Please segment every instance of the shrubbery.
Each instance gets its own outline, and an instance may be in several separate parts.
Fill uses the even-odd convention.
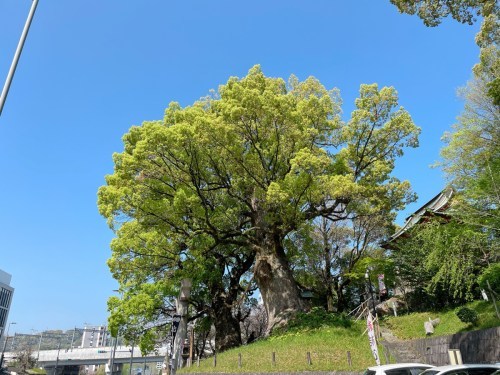
[[[476,311],[471,309],[467,307],[462,307],[456,311],[456,314],[460,320],[464,323],[469,323],[474,325],[477,324],[478,320],[478,315]]]
[[[287,327],[275,333],[281,333],[284,331],[290,332],[291,331],[297,331],[311,329],[317,329],[323,327],[339,327],[348,328],[352,326],[352,321],[343,313],[339,314],[327,312],[324,308],[318,307],[314,307],[308,312],[301,312],[296,315],[296,317],[289,322]]]

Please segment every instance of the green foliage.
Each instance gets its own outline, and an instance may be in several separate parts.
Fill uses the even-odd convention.
[[[419,0],[415,1],[403,0],[391,0],[391,3],[395,4],[401,12],[411,14],[417,14],[424,22],[428,26],[436,26],[440,24],[442,19],[450,15],[456,20],[462,23],[472,24],[475,20],[475,16],[481,14],[481,6],[483,2],[479,1],[460,0],[456,1],[436,0]]]
[[[340,119],[340,97],[337,89],[327,90],[317,79],[310,77],[303,81],[291,76],[288,86],[282,78],[266,77],[259,66],[254,66],[244,78],[232,77],[214,94],[183,108],[177,103],[170,103],[163,119],[132,127],[123,137],[124,151],[113,155],[115,169],[98,192],[98,208],[116,234],[111,244],[112,256],[108,264],[123,293],[122,298],[109,300],[111,327],[130,339],[144,336],[149,323],[163,321],[181,278],[190,278],[193,282],[192,305],[200,314],[206,313],[216,322],[225,309],[231,312],[239,299],[256,256],[280,258],[280,267],[287,268],[290,260],[283,251],[285,238],[303,225],[319,217],[331,216],[340,219],[355,211],[383,212],[390,214],[414,199],[408,182],[400,181],[391,175],[397,158],[401,156],[405,147],[417,147],[419,130],[406,110],[399,106],[397,91],[391,87],[379,88],[376,84],[362,85],[351,119],[345,124]],[[288,307],[301,306],[293,290],[285,302],[272,293],[285,293],[284,285],[295,286],[295,280],[287,280],[281,287],[262,294],[267,310],[279,314]],[[272,268],[263,278],[275,280],[277,276]],[[263,290],[265,283],[256,272],[255,280]],[[141,345],[150,345],[154,340],[142,340]],[[269,306],[278,301],[284,302],[281,307]],[[291,278],[291,273],[281,272],[282,277]]]
[[[424,308],[429,307],[439,308],[448,305],[457,305],[473,299],[476,294],[477,278],[493,255],[488,250],[489,237],[475,228],[453,220],[444,220],[436,218],[426,223],[421,224],[413,228],[409,233],[409,237],[398,242],[398,249],[391,254],[398,269],[400,279],[407,285],[412,287],[418,298],[410,308],[420,305]]]
[[[459,318],[461,322],[469,324],[476,325],[479,319],[478,315],[476,311],[467,307],[460,307],[456,312],[457,317]]]
[[[10,364],[14,367],[16,367],[20,368],[25,371],[28,369],[31,369],[35,367],[36,363],[36,358],[33,354],[33,350],[28,346],[26,346],[17,351],[15,357],[17,358]]]
[[[434,27],[440,24],[444,18],[450,16],[458,22],[471,25],[476,22],[476,17],[480,15],[483,19],[480,31],[476,37],[476,42],[482,47],[496,43],[497,45],[500,37],[498,29],[498,25],[500,13],[500,8],[496,0],[456,0],[452,1],[444,0],[390,0],[392,4],[396,5],[401,13],[416,15],[421,18],[426,26]]]
[[[59,330],[47,330],[31,335],[16,335],[15,340],[9,340],[6,349],[8,351],[15,351],[22,348],[24,349],[28,348],[33,352],[37,351],[40,344],[40,350],[53,350],[58,348],[59,345],[61,349],[67,349],[79,346],[81,342],[83,334],[83,329],[75,328],[67,331]],[[14,343],[14,347],[10,346]]]
[[[488,90],[487,92],[489,97],[493,100],[493,104],[497,106],[500,106],[500,78],[496,78],[491,82],[487,83]]]
[[[284,333],[288,333],[315,329],[327,327],[339,327],[348,328],[352,326],[352,321],[344,314],[331,313],[320,307],[314,307],[308,312],[300,312],[290,321],[287,327],[275,332],[273,330],[273,335],[279,335]]]
[[[491,246],[496,247],[496,253],[500,253],[498,237],[500,226],[500,128],[497,123],[500,116],[500,106],[494,104],[494,99],[491,95],[491,84],[500,78],[500,52],[497,46],[490,46],[481,50],[480,61],[473,69],[474,77],[461,92],[465,100],[465,108],[451,132],[444,134],[443,139],[447,144],[441,151],[443,161],[441,165],[454,188],[457,192],[455,203],[450,213],[463,222],[478,227],[478,230],[489,232],[488,236],[492,239]]]
[[[382,253],[378,249],[379,243],[387,234],[394,216],[389,212],[371,212],[363,204],[359,204],[354,211],[349,213],[349,217],[344,220],[334,221],[323,218],[304,228],[289,239],[291,243],[287,245],[287,250],[293,254],[294,274],[301,286],[313,291],[316,298],[312,301],[317,305],[325,306],[330,311],[342,311],[351,310],[356,307],[359,302],[353,298],[349,298],[349,293],[358,294],[356,289],[364,290],[366,283],[364,275],[367,269],[371,270],[370,275],[375,286],[379,283],[376,279],[378,274],[384,274],[389,287],[393,281],[392,272],[392,262]]]
[[[29,375],[30,374],[44,375],[48,373],[47,372],[45,369],[41,368],[38,368],[36,367],[29,370],[28,371]]]
[[[481,274],[478,279],[479,285],[482,289],[489,290],[490,286],[494,293],[500,294],[500,263],[495,263],[488,266]],[[489,287],[487,286],[489,282]]]
[[[121,370],[121,375],[129,375],[131,373],[130,370],[130,364],[125,363],[125,364],[122,365]]]

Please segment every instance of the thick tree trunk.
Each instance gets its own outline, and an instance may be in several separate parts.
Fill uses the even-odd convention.
[[[346,310],[347,306],[346,295],[345,297],[344,291],[343,291],[346,286],[350,284],[350,280],[344,280],[340,283],[337,279],[334,285],[336,291],[337,297],[337,310],[338,312],[342,312]]]
[[[326,289],[327,311],[330,312],[334,312],[335,295],[334,291],[334,279],[331,272],[332,266],[332,246],[330,236],[330,230],[331,226],[328,224],[331,224],[326,218],[322,218],[321,225],[321,231],[323,238],[323,253],[324,263],[323,276]],[[336,278],[335,282],[337,282]]]
[[[330,312],[334,312],[335,310],[335,305],[334,307],[335,301],[334,296],[331,287],[328,287],[326,293],[327,311]]]
[[[232,270],[229,274],[229,285],[226,284],[228,280],[223,274],[229,262],[228,258],[224,256],[219,256],[216,258],[218,264],[219,278],[215,279],[213,283],[209,283],[209,287],[212,298],[212,310],[210,314],[215,327],[215,348],[216,352],[220,352],[242,345],[240,322],[239,316],[235,316],[235,308],[237,308],[239,303],[240,280],[244,273],[248,271],[254,262],[255,256],[254,252],[240,257],[234,257],[231,263]]]
[[[297,312],[302,310],[303,306],[298,287],[294,279],[287,260],[284,254],[277,255],[275,251],[270,251],[262,248],[257,254],[254,270],[254,276],[260,290],[263,301],[268,317],[268,323],[266,335],[270,334],[273,329],[285,325]]]
[[[239,321],[233,314],[231,306],[230,306],[222,302],[221,303],[216,310],[216,316],[212,316],[215,328],[215,347],[217,353],[242,345],[241,336],[241,331]]]

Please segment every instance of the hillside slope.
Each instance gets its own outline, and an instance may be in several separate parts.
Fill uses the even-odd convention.
[[[203,360],[189,368],[182,369],[178,373],[247,373],[317,371],[363,371],[366,367],[375,365],[365,330],[366,326],[364,321],[353,322],[350,326],[335,320],[330,321],[322,317],[314,316],[292,327],[289,331],[217,355],[215,363],[213,357]],[[477,326],[473,326],[460,322],[453,309],[444,311],[419,313],[384,318],[380,323],[383,334],[382,341],[392,335],[395,340],[405,340],[425,337],[423,321],[439,318],[441,322],[436,328],[434,336],[445,335],[478,329],[500,326],[500,321],[496,317],[492,304],[480,301],[476,301],[467,306],[478,312],[480,318]],[[395,359],[385,352],[383,346],[379,344],[379,353],[382,363],[390,362],[395,363]]]

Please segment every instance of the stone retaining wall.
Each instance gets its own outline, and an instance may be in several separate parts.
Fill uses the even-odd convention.
[[[437,365],[445,365],[450,364],[448,352],[449,349],[459,349],[464,363],[493,363],[500,362],[500,327],[454,334],[452,335],[406,341],[402,342],[394,343],[383,342],[384,347],[389,350],[390,354],[399,362],[422,362]]]

